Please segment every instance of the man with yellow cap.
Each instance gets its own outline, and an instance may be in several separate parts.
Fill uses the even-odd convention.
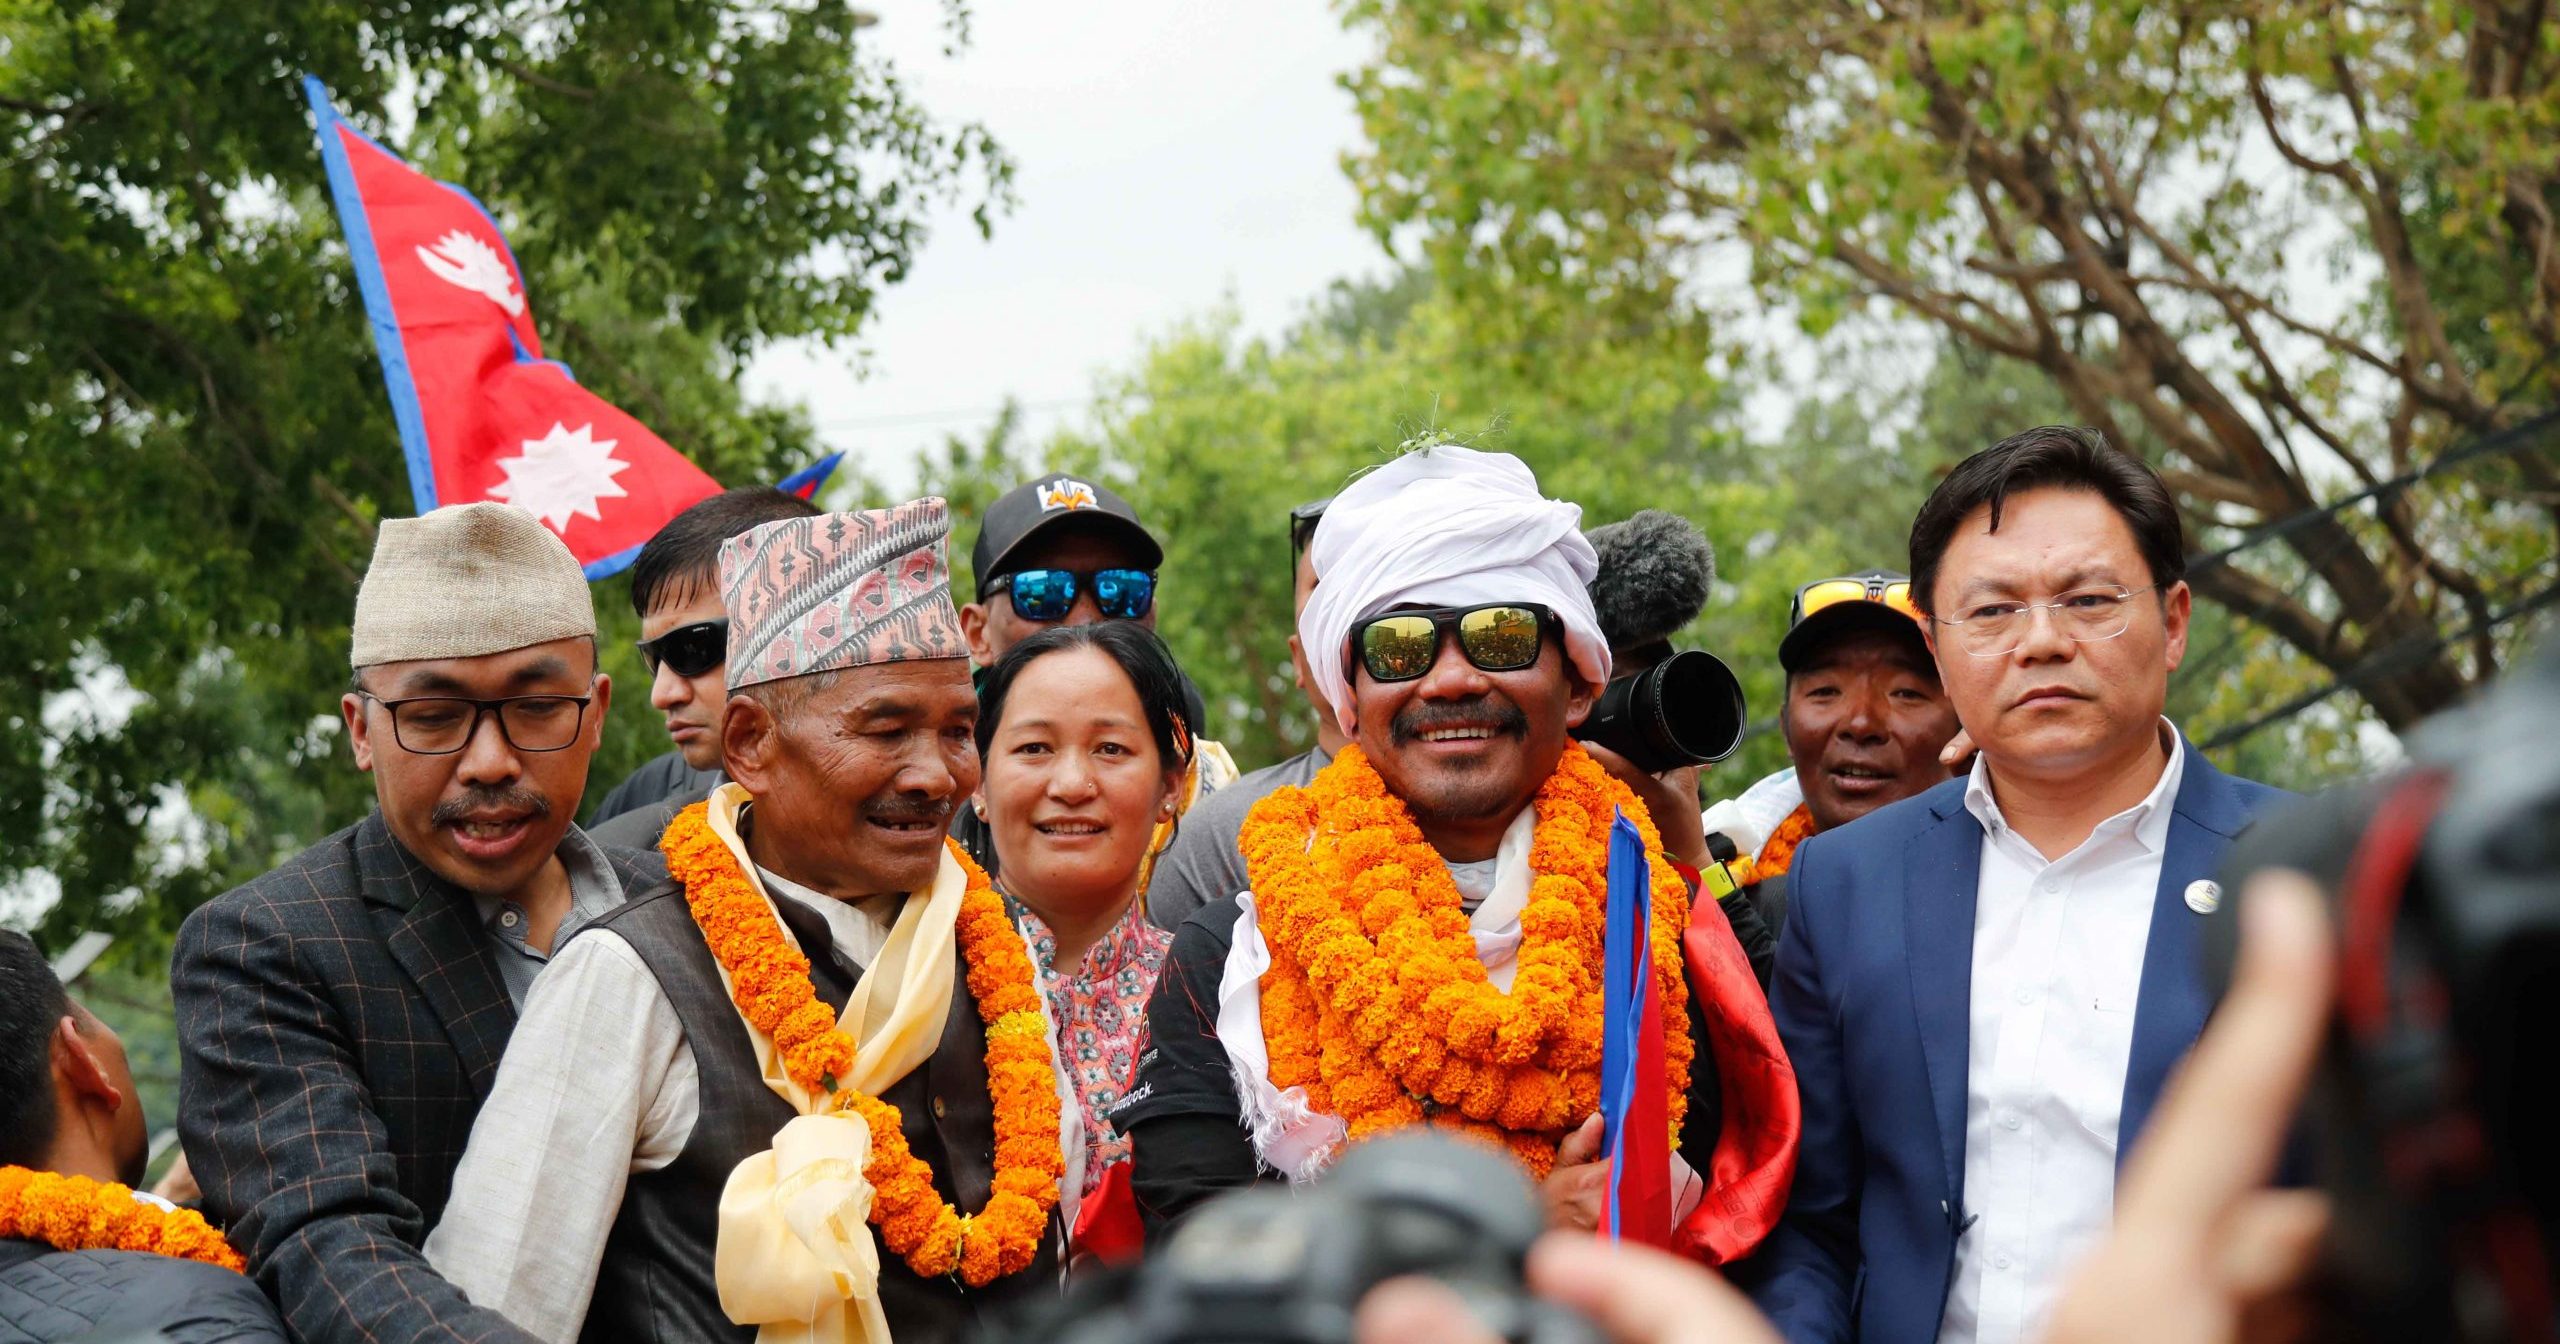
[[[357,768],[373,775],[378,809],[266,875],[195,910],[178,937],[171,977],[182,1052],[179,1131],[214,1222],[224,1225],[299,1339],[523,1339],[522,1333],[433,1274],[419,1244],[443,1210],[469,1129],[496,1072],[527,989],[560,938],[661,877],[653,857],[601,850],[573,824],[612,688],[597,668],[592,602],[577,560],[534,516],[512,506],[476,502],[382,523],[353,617],[352,685],[340,704]]]
[[[1061,1183],[1078,1151],[1028,950],[997,893],[944,832],[980,776],[973,735],[977,706],[944,558],[947,506],[930,498],[888,510],[776,521],[728,541],[719,560],[730,629],[720,739],[728,782],[674,819],[661,842],[671,878],[590,926],[543,976],[473,1135],[445,1216],[427,1241],[430,1261],[471,1296],[544,1340],[936,1341],[960,1338],[984,1309],[1056,1288]]]

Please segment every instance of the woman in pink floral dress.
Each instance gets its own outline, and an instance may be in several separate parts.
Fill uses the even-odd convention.
[[[1191,732],[1184,722],[1180,673],[1156,635],[1132,622],[1052,627],[1012,647],[990,670],[982,686],[977,739],[984,766],[975,806],[990,827],[998,857],[999,887],[1009,897],[1038,965],[1062,1063],[1073,1081],[1086,1132],[1078,1247],[1107,1254],[1133,1249],[1134,1209],[1125,1196],[1129,1139],[1114,1132],[1106,1115],[1133,1078],[1146,1026],[1146,1006],[1173,935],[1149,923],[1139,900],[1150,837],[1173,813],[1192,766]]]

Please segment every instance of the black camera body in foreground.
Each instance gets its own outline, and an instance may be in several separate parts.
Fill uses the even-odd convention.
[[[2331,1344],[2416,1340],[2503,1341],[2551,1337],[2560,1260],[2560,1073],[2551,1066],[2551,1032],[2560,1025],[2560,717],[2560,640],[2551,640],[2476,702],[2430,721],[2413,734],[2408,768],[2302,800],[2241,835],[2226,861],[2225,888],[2240,894],[2252,872],[2274,866],[2304,871],[2327,891],[2340,945],[2338,1014],[2307,1100],[2291,1175],[2316,1181],[2334,1200],[2330,1233],[2311,1287],[2312,1337]],[[2237,920],[2210,925],[2205,950],[2223,982],[2236,958]]]
[[[1545,1224],[1536,1194],[1508,1155],[1458,1139],[1418,1131],[1383,1137],[1354,1147],[1320,1183],[1302,1192],[1269,1185],[1239,1190],[1200,1207],[1140,1269],[1085,1292],[1074,1292],[1059,1318],[1023,1322],[1012,1338],[1079,1344],[1349,1344],[1359,1302],[1378,1283],[1408,1274],[1430,1277],[1458,1293],[1488,1330],[1515,1344],[1599,1344],[1603,1337],[1589,1320],[1529,1295],[1523,1280],[1525,1256]]]

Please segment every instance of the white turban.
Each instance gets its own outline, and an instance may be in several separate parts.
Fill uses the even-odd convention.
[[[1586,587],[1598,570],[1595,551],[1580,529],[1580,506],[1542,496],[1533,473],[1514,456],[1441,444],[1402,455],[1352,483],[1328,504],[1308,550],[1317,583],[1299,619],[1299,636],[1320,695],[1346,733],[1355,730],[1345,653],[1350,630],[1361,620],[1400,605],[1461,606],[1507,602],[1537,603],[1552,609],[1563,622],[1566,651],[1583,678],[1595,686],[1609,681],[1612,659]]]

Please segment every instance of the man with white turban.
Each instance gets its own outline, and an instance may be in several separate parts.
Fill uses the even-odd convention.
[[[1133,1139],[1132,1185],[1153,1232],[1219,1190],[1261,1179],[1311,1180],[1353,1142],[1418,1123],[1458,1131],[1507,1148],[1543,1184],[1551,1223],[1590,1229],[1602,1214],[1606,1166],[1599,1158],[1600,979],[1609,824],[1621,810],[1644,831],[1652,880],[1655,1014],[1662,1024],[1672,1129],[1673,1245],[1716,1264],[1744,1255],[1776,1220],[1791,1167],[1795,1118],[1784,1058],[1743,954],[1712,900],[1691,909],[1702,837],[1667,855],[1643,799],[1571,735],[1610,678],[1610,653],[1586,589],[1597,565],[1574,504],[1546,499],[1517,458],[1442,444],[1403,455],[1354,482],[1330,504],[1310,548],[1318,582],[1298,629],[1316,689],[1353,742],[1304,788],[1280,788],[1256,807],[1239,838],[1251,889],[1202,908],[1180,927],[1150,1006],[1150,1042],[1113,1123]]]

